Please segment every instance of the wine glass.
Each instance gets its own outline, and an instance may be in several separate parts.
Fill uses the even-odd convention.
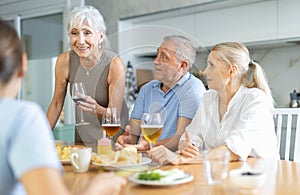
[[[111,139],[115,136],[120,129],[121,125],[120,120],[120,113],[119,113],[117,108],[115,107],[109,107],[106,109],[106,113],[102,116],[102,128],[110,138]]]
[[[73,83],[72,86],[72,98],[75,103],[77,103],[79,101],[85,102],[85,97],[86,95],[84,90],[83,83],[79,82],[80,83]],[[89,123],[84,121],[83,114],[83,112],[80,108],[80,121],[78,124],[76,120],[76,126],[83,125],[88,125]]]
[[[154,148],[153,147],[160,136],[162,132],[163,124],[162,118],[160,113],[143,113],[141,121],[141,127],[142,133],[145,139],[149,142],[150,146],[150,148]]]

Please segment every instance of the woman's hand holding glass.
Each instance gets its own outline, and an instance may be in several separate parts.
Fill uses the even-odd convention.
[[[85,101],[81,102],[80,101],[80,105],[78,105],[83,111],[87,112],[91,112],[97,114],[97,107],[99,107],[101,106],[97,104],[96,99],[95,101],[92,97],[88,96],[85,96]]]

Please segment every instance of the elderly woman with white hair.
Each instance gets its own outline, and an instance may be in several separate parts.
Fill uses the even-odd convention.
[[[84,144],[91,146],[95,149],[96,144],[98,139],[102,138],[101,121],[102,116],[106,111],[106,107],[117,107],[121,114],[121,128],[124,128],[128,121],[128,109],[124,101],[125,77],[125,66],[119,57],[113,52],[108,50],[107,45],[109,45],[106,35],[106,27],[102,16],[97,9],[91,6],[77,7],[71,11],[67,19],[67,29],[70,40],[71,50],[63,53],[59,55],[56,63],[55,74],[55,89],[53,98],[46,114],[52,128],[54,128],[63,107],[68,83],[73,84],[81,81],[85,87],[88,96],[82,101],[76,102],[77,108],[75,117],[76,121],[81,121],[80,108],[83,112],[83,118],[90,125],[82,125],[76,126],[75,137],[75,143]]]

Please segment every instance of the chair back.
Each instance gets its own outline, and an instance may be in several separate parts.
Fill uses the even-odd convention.
[[[282,160],[291,160],[295,161],[300,162],[300,108],[276,108],[275,111],[275,123],[277,138],[278,149]]]

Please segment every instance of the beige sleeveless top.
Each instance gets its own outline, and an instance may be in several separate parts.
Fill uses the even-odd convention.
[[[112,59],[117,55],[113,52],[104,50],[97,65],[89,69],[84,68],[81,64],[78,56],[72,49],[70,52],[70,56],[69,71],[68,80],[71,86],[75,82],[82,82],[85,88],[86,94],[90,96],[96,100],[98,104],[104,107],[107,107],[109,102],[109,92],[107,79],[110,66]],[[83,116],[85,121],[91,123],[88,125],[76,126],[75,137],[75,143],[84,143],[88,145],[92,145],[96,146],[97,142],[102,136],[101,120],[95,114],[88,112],[83,112]],[[121,112],[121,131],[124,129],[128,122],[128,109],[124,100],[123,105]],[[75,120],[80,122],[80,109],[75,106]],[[70,87],[70,95],[72,92],[71,87]]]

